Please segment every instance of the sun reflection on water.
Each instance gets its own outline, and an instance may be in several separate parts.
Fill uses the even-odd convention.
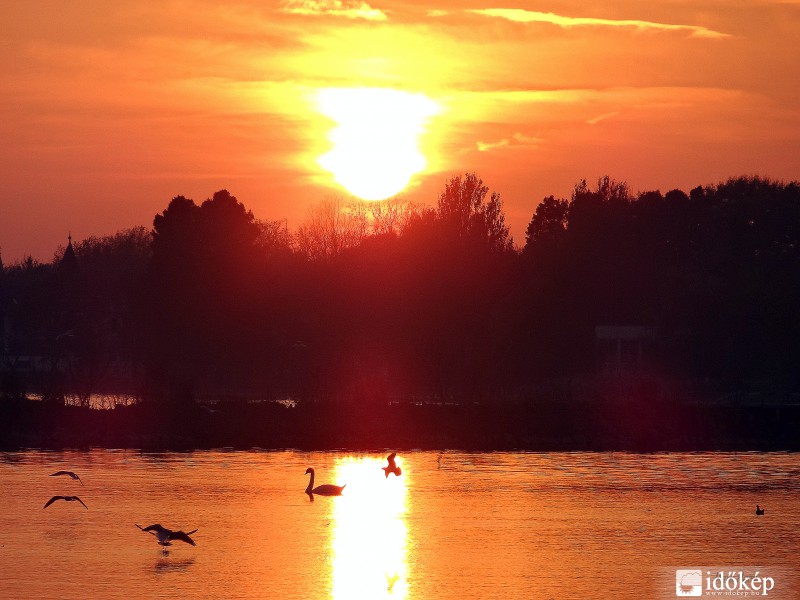
[[[385,463],[384,459],[346,457],[336,463],[336,481],[347,484],[343,496],[336,499],[334,510],[333,559],[333,600],[350,600],[356,598],[381,599],[404,599],[407,594],[407,557],[406,494],[407,473],[404,468],[402,476],[385,478],[381,468]]]

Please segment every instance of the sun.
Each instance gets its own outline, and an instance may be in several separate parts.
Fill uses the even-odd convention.
[[[382,200],[397,194],[407,186],[413,175],[423,170],[427,163],[419,145],[419,139],[429,119],[440,111],[439,105],[425,95],[384,88],[325,88],[318,92],[317,105],[320,112],[337,123],[328,136],[333,148],[318,159],[319,166],[332,173],[336,182],[358,197],[367,200]]]

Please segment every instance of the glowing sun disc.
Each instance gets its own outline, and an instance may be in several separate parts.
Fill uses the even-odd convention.
[[[317,102],[319,111],[337,123],[328,136],[334,147],[318,159],[320,166],[333,174],[335,180],[354,195],[367,200],[381,200],[395,195],[407,186],[413,175],[423,170],[427,164],[419,145],[419,138],[429,118],[439,112],[439,105],[424,95],[383,88],[327,88],[318,91]]]

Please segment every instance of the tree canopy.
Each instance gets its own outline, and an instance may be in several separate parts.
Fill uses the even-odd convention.
[[[594,186],[580,180],[569,198],[545,197],[532,212],[522,250],[513,248],[500,197],[473,172],[449,178],[433,207],[415,206],[401,200],[371,204],[329,200],[315,207],[295,232],[283,220],[261,221],[225,189],[199,204],[178,195],[154,218],[151,232],[139,228],[74,243],[76,271],[59,270],[63,248],[52,265],[30,261],[2,267],[0,297],[3,322],[2,370],[15,373],[17,356],[40,356],[46,365],[26,385],[42,390],[80,389],[81,395],[103,386],[122,385],[116,365],[125,364],[142,397],[181,399],[208,395],[387,402],[396,398],[462,402],[533,397],[536,387],[597,371],[597,325],[643,325],[657,331],[647,358],[665,378],[713,382],[722,388],[799,390],[800,348],[800,185],[748,176],[690,190],[632,192],[626,184],[604,176]]]

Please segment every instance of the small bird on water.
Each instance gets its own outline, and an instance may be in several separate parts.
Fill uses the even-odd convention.
[[[45,509],[52,504],[58,500],[63,500],[69,502],[76,501],[80,502],[88,511],[88,506],[86,506],[84,502],[77,496],[54,496],[44,505],[43,509]]]
[[[755,514],[758,516],[763,515],[765,514],[765,510],[762,508],[757,504]]]
[[[382,468],[385,472],[385,476],[387,479],[391,472],[397,476],[400,476],[402,471],[396,464],[395,460],[396,456],[396,452],[392,452],[387,458],[388,466]]]
[[[172,545],[171,542],[174,540],[182,541],[196,547],[196,543],[191,539],[190,535],[195,533],[197,529],[188,532],[178,531],[174,531],[164,527],[159,524],[154,524],[143,528],[139,524],[134,524],[142,531],[150,533],[156,537],[159,545],[164,546],[164,552],[167,552],[166,547]]]
[[[79,476],[75,473],[71,471],[70,471],[61,470],[51,474],[50,476],[57,476],[66,475],[70,477],[74,480],[78,480],[83,486],[83,484]]]

